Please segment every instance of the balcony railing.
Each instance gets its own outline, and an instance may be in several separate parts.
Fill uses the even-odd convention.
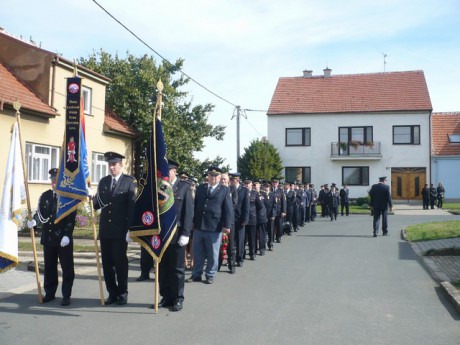
[[[381,142],[371,142],[367,143],[355,142],[331,142],[331,157],[370,157],[377,158],[381,157]]]

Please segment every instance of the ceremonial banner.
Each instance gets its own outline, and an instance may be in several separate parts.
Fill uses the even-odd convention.
[[[56,188],[56,192],[59,196],[57,213],[55,223],[59,222],[63,218],[74,211],[78,206],[80,202],[87,200],[87,186],[90,181],[85,136],[83,99],[81,95],[81,78],[77,77],[67,79],[66,121],[64,139]]]
[[[174,205],[174,194],[171,186],[169,182],[169,170],[166,155],[166,147],[164,141],[161,120],[157,117],[155,112],[151,135],[147,147],[147,154],[143,166],[142,176],[138,179],[138,190],[133,217],[133,223],[130,229],[130,236],[150,253],[156,262],[160,262],[163,254],[175,232],[177,223],[175,206]]]
[[[22,221],[20,216],[21,210],[21,204],[25,201],[26,196],[19,135],[18,123],[15,121],[12,134],[8,159],[6,166],[5,179],[1,206],[0,225],[0,272],[5,272],[11,268],[16,267],[18,263],[18,227]]]

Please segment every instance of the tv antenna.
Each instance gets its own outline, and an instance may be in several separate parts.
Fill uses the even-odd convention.
[[[387,64],[386,60],[387,54],[386,55],[383,51],[382,53],[383,57],[383,64],[384,70],[383,70],[385,73],[386,69],[386,62]]]

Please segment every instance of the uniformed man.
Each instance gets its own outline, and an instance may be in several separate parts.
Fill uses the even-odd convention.
[[[42,225],[41,245],[43,245],[44,259],[44,285],[45,295],[43,299],[43,303],[49,302],[55,299],[55,295],[58,285],[58,269],[57,265],[59,260],[62,271],[62,298],[61,306],[67,306],[71,304],[70,300],[75,273],[74,272],[73,241],[72,236],[75,223],[76,211],[71,213],[57,223],[55,223],[58,199],[56,192],[57,175],[58,169],[54,168],[49,171],[52,189],[48,190],[41,195],[38,204],[37,212],[32,220],[27,222],[29,228],[36,227],[38,223]]]
[[[255,245],[254,255],[257,255],[257,250],[261,256],[265,256],[266,245],[267,239],[266,228],[266,224],[268,220],[267,216],[267,212],[265,206],[265,194],[261,190],[261,179],[254,180],[254,190],[257,194],[256,201],[256,230],[254,246]]]
[[[289,182],[285,182],[284,185],[284,192],[286,197],[287,213],[286,218],[289,223],[289,229],[284,229],[284,233],[285,231],[288,236],[291,236],[292,228],[293,228],[294,214],[295,208],[296,196],[295,192],[290,187],[294,185]]]
[[[132,217],[136,195],[136,182],[134,178],[122,172],[124,156],[115,152],[107,152],[103,155],[108,163],[110,175],[103,177],[99,183],[96,196],[94,198],[94,209],[101,209],[100,219],[99,234],[103,269],[106,286],[109,295],[105,302],[106,306],[111,304],[124,305],[127,303],[128,290],[128,267],[127,250],[128,230],[132,222]]]
[[[228,233],[230,232],[233,209],[229,188],[220,184],[220,179],[222,170],[215,166],[210,166],[207,171],[208,177],[208,183],[200,185],[196,190],[194,208],[193,252],[194,258],[194,265],[191,277],[186,280],[192,282],[202,281],[202,277],[205,260],[207,264],[205,270],[206,284],[212,284],[217,273],[220,246],[223,232]]]
[[[433,209],[437,198],[437,193],[436,188],[432,182],[430,185],[430,208]]]
[[[256,260],[256,254],[255,250],[256,246],[255,240],[256,242],[257,217],[256,201],[258,194],[253,188],[253,182],[251,178],[247,178],[243,180],[244,187],[248,189],[249,193],[249,219],[246,225],[246,242],[248,245],[248,252],[250,260]]]
[[[275,203],[275,193],[270,190],[270,181],[264,180],[262,186],[262,193],[264,197],[264,202],[267,215],[266,231],[267,233],[267,247],[269,251],[273,251],[274,233],[274,223],[276,216],[276,211],[277,211]]]
[[[171,307],[171,311],[179,311],[183,308],[184,294],[185,270],[185,246],[188,244],[193,226],[194,207],[194,203],[191,185],[189,178],[178,179],[176,174],[179,164],[173,160],[168,159],[169,173],[169,182],[171,183],[174,194],[174,203],[177,215],[177,229],[162,257],[159,268],[159,281],[160,295],[163,297],[159,303],[159,307]]]
[[[274,224],[274,234],[277,243],[281,243],[282,239],[283,231],[283,225],[284,219],[286,215],[286,197],[282,188],[279,187],[279,178],[273,177],[271,182],[272,186],[272,191],[275,195],[275,199],[274,201],[276,210],[276,214]]]
[[[386,183],[386,176],[381,176],[383,177],[379,177],[379,183],[373,185],[369,193],[370,197],[371,209],[373,213],[373,237],[377,237],[379,227],[380,215],[382,218],[382,228],[383,236],[388,236],[388,225],[387,220],[388,206],[391,212],[392,208],[392,203],[390,191],[389,187]]]
[[[349,190],[347,186],[347,184],[343,184],[343,188],[341,189],[339,193],[340,197],[341,212],[341,216],[344,216],[344,207],[345,209],[345,213],[347,217],[349,214],[349,202],[350,204],[349,195]]]
[[[230,175],[226,173],[221,173],[221,184],[230,188],[230,193],[232,201],[233,211],[232,216],[231,229],[229,234],[223,234],[221,253],[220,252],[218,269],[220,269],[222,265],[225,253],[224,252],[224,246],[225,248],[224,240],[225,236],[227,238],[226,249],[227,261],[227,265],[231,274],[235,274],[235,269],[236,263],[235,259],[236,255],[235,240],[235,210],[238,204],[238,195],[237,188],[232,184],[230,184]]]
[[[317,201],[317,197],[318,197],[315,189],[314,188],[314,184],[310,184],[309,187],[311,191],[311,195],[310,214],[310,220],[314,222],[317,215],[316,209]]]
[[[423,207],[424,210],[428,210],[429,209],[430,199],[430,191],[428,185],[429,184],[425,184],[421,191]]]
[[[242,267],[244,260],[245,238],[245,227],[249,220],[249,190],[240,184],[240,178],[241,174],[239,172],[235,172],[230,174],[230,184],[236,188],[238,195],[238,199],[237,204],[234,210],[235,226],[235,247],[236,251],[235,260],[237,266]]]

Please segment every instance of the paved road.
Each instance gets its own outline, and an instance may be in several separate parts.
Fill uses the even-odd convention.
[[[389,218],[391,236],[372,238],[371,220],[369,216],[340,217],[336,223],[320,219],[277,245],[274,252],[269,252],[255,262],[246,261],[245,266],[234,275],[229,275],[225,270],[218,275],[214,284],[191,283],[186,285],[186,299],[183,312],[174,313],[162,308],[156,316],[147,307],[153,301],[153,281],[139,283],[134,280],[139,274],[138,261],[131,262],[129,292],[129,304],[124,307],[100,307],[98,297],[98,284],[94,274],[79,275],[75,281],[72,306],[61,308],[58,301],[38,306],[35,292],[22,293],[0,300],[0,344],[138,344],[142,341],[157,344],[303,344],[351,345],[384,344],[451,345],[460,344],[460,316],[447,301],[438,285],[424,268],[408,243],[400,240],[399,231],[404,226],[415,223],[460,218],[452,216],[406,216],[394,215]]]

